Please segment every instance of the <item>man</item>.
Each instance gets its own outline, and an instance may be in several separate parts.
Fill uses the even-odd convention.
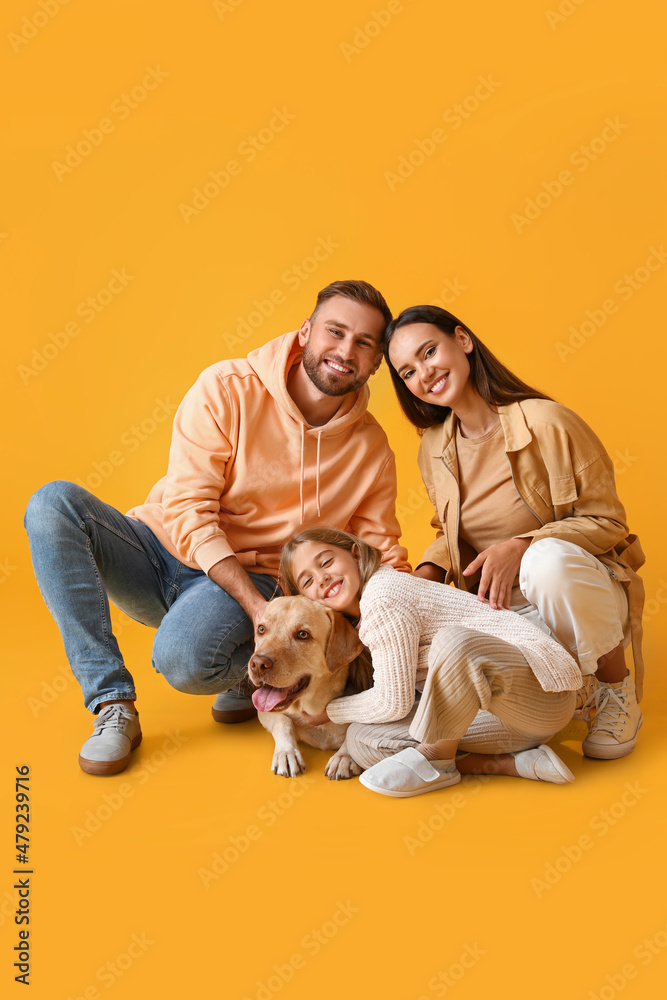
[[[78,764],[89,774],[112,774],[124,770],[141,738],[135,687],[111,630],[108,598],[137,621],[158,628],[153,645],[153,666],[177,689],[188,693],[220,695],[239,684],[249,658],[254,627],[268,599],[281,592],[276,581],[281,545],[302,525],[319,521],[350,530],[382,550],[384,560],[403,570],[409,570],[395,514],[395,464],[383,430],[367,411],[367,380],[381,364],[381,336],[392,316],[382,295],[365,281],[338,281],[319,292],[314,312],[297,331],[278,337],[241,359],[220,362],[205,370],[183,400],[175,417],[167,475],[153,488],[146,503],[123,515],[74,483],[49,482],[30,499],[25,518],[35,573],[46,603],[60,629],[71,667],[83,690],[86,707],[97,716],[93,734],[83,745]],[[249,717],[246,700],[218,698],[213,716],[224,722]]]

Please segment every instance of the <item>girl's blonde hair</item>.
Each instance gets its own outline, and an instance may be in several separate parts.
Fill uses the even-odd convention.
[[[371,576],[375,573],[381,562],[381,554],[380,550],[351,534],[335,528],[326,526],[318,526],[299,532],[284,545],[281,556],[280,569],[284,593],[291,595],[298,595],[299,591],[292,573],[292,563],[296,548],[301,544],[307,542],[319,542],[351,552],[355,545],[358,550],[358,559],[360,578],[360,593],[362,592]]]

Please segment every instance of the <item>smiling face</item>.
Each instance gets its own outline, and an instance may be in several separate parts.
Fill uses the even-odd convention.
[[[471,338],[462,326],[457,326],[453,336],[449,336],[431,323],[415,323],[399,327],[395,332],[389,345],[389,357],[391,364],[410,392],[424,402],[454,408],[467,395],[475,391],[470,381],[470,367],[468,355],[473,349]]]
[[[361,583],[358,563],[356,557],[356,545],[351,552],[337,546],[315,541],[310,541],[299,544],[296,548],[292,560],[292,574],[300,594],[314,601],[321,601],[326,607],[357,617],[359,613],[359,602]]]
[[[326,396],[339,396],[356,391],[363,386],[379,366],[382,360],[381,339],[386,324],[383,314],[374,307],[340,295],[336,295],[325,301],[310,320],[305,320],[299,332],[299,342],[303,349],[302,364],[312,383]]]

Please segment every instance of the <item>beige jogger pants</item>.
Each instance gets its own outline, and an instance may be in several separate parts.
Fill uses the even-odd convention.
[[[406,747],[446,739],[460,739],[459,749],[489,754],[518,751],[534,747],[547,740],[568,723],[574,711],[575,695],[573,691],[550,693],[542,689],[520,650],[502,639],[453,624],[442,629],[434,636],[429,653],[429,671],[421,698],[406,719],[390,723],[373,725],[354,723],[348,728],[346,743],[351,756],[362,767],[367,768]]]

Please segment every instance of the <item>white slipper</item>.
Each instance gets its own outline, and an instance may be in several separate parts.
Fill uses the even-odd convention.
[[[362,773],[359,779],[364,786],[375,792],[394,797],[410,797],[458,783],[462,778],[456,767],[455,760],[446,760],[430,762],[415,748],[409,747],[381,761]]]
[[[520,777],[557,783],[569,783],[575,781],[575,776],[551,748],[546,745],[541,745],[536,748],[512,754],[515,760],[517,771]]]

